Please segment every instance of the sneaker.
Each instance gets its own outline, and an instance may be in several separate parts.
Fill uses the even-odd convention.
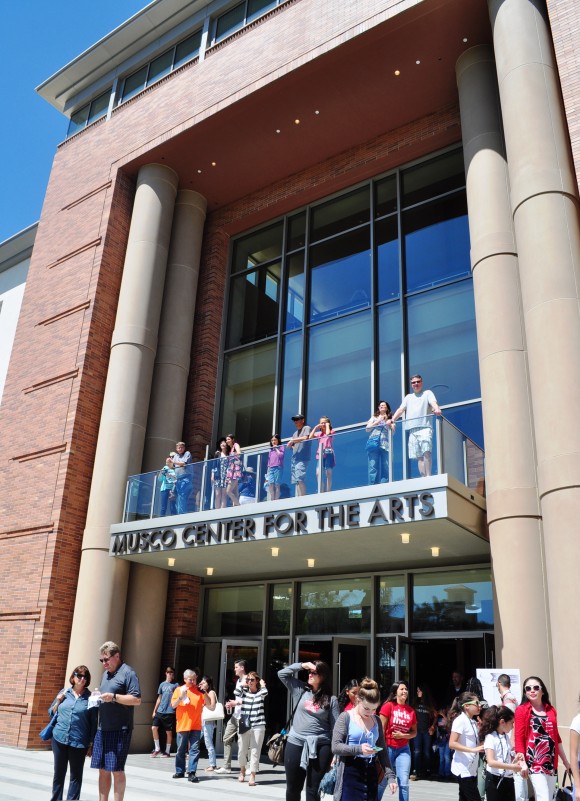
[[[221,767],[214,771],[218,774],[229,774],[232,772],[231,768]]]
[[[185,774],[183,773],[176,773],[171,777],[174,779],[178,779],[185,778]]]
[[[153,758],[161,756],[161,751],[159,750],[155,750],[155,749],[150,753],[150,757]]]
[[[170,756],[170,754],[166,752],[157,752],[157,755],[161,758],[169,758]]]
[[[199,778],[194,774],[196,773],[191,773],[188,778],[188,781],[194,783],[199,783]]]

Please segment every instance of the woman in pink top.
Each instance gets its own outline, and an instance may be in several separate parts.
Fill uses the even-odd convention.
[[[320,486],[322,492],[330,491],[332,483],[332,471],[336,464],[334,452],[332,444],[334,431],[329,418],[323,415],[318,424],[313,427],[308,438],[319,438],[319,443],[316,457],[318,460],[317,476],[318,478],[321,462],[324,471],[322,475]]]
[[[285,450],[285,446],[281,444],[281,440],[279,434],[274,434],[271,438],[271,446],[268,457],[267,483],[269,500],[275,500],[280,498],[280,490],[282,471],[284,460]]]

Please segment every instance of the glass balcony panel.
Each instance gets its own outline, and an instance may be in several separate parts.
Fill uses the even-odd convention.
[[[483,495],[484,452],[447,420],[430,415],[425,418],[397,421],[395,434],[388,433],[382,448],[378,448],[364,425],[334,434],[324,447],[317,437],[305,443],[302,455],[306,464],[305,482],[307,495],[367,486],[420,477],[417,448],[427,443],[431,449],[431,474],[448,473]],[[124,516],[124,522],[176,514],[180,515],[220,508],[232,509],[232,500],[224,491],[228,483],[228,461],[216,458],[191,464],[167,488],[161,470],[129,477]],[[292,450],[284,443],[285,449],[278,490],[274,491],[269,482],[268,463],[269,447],[241,449],[242,478],[237,481],[240,506],[294,497],[295,489],[291,482]],[[419,451],[424,459],[426,451]],[[319,467],[322,460],[322,475]]]

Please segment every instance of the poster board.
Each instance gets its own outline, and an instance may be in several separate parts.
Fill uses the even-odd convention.
[[[510,690],[519,703],[522,696],[522,691],[520,670],[516,668],[495,668],[491,669],[485,668],[478,668],[476,671],[476,676],[482,684],[483,692],[483,696],[489,705],[499,705],[501,702],[500,694],[497,688],[497,680],[500,675],[504,673],[510,676],[511,685]]]

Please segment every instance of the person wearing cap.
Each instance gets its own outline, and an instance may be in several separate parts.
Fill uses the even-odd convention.
[[[238,484],[239,492],[239,499],[240,505],[256,502],[256,490],[255,471],[253,467],[246,467],[243,471],[242,477]]]
[[[306,486],[305,481],[307,468],[311,457],[311,443],[307,442],[311,431],[310,427],[305,424],[305,418],[303,414],[298,413],[291,418],[296,426],[296,430],[292,437],[286,445],[292,449],[291,468],[291,481],[295,488],[295,492],[296,496],[302,496],[306,494]]]

